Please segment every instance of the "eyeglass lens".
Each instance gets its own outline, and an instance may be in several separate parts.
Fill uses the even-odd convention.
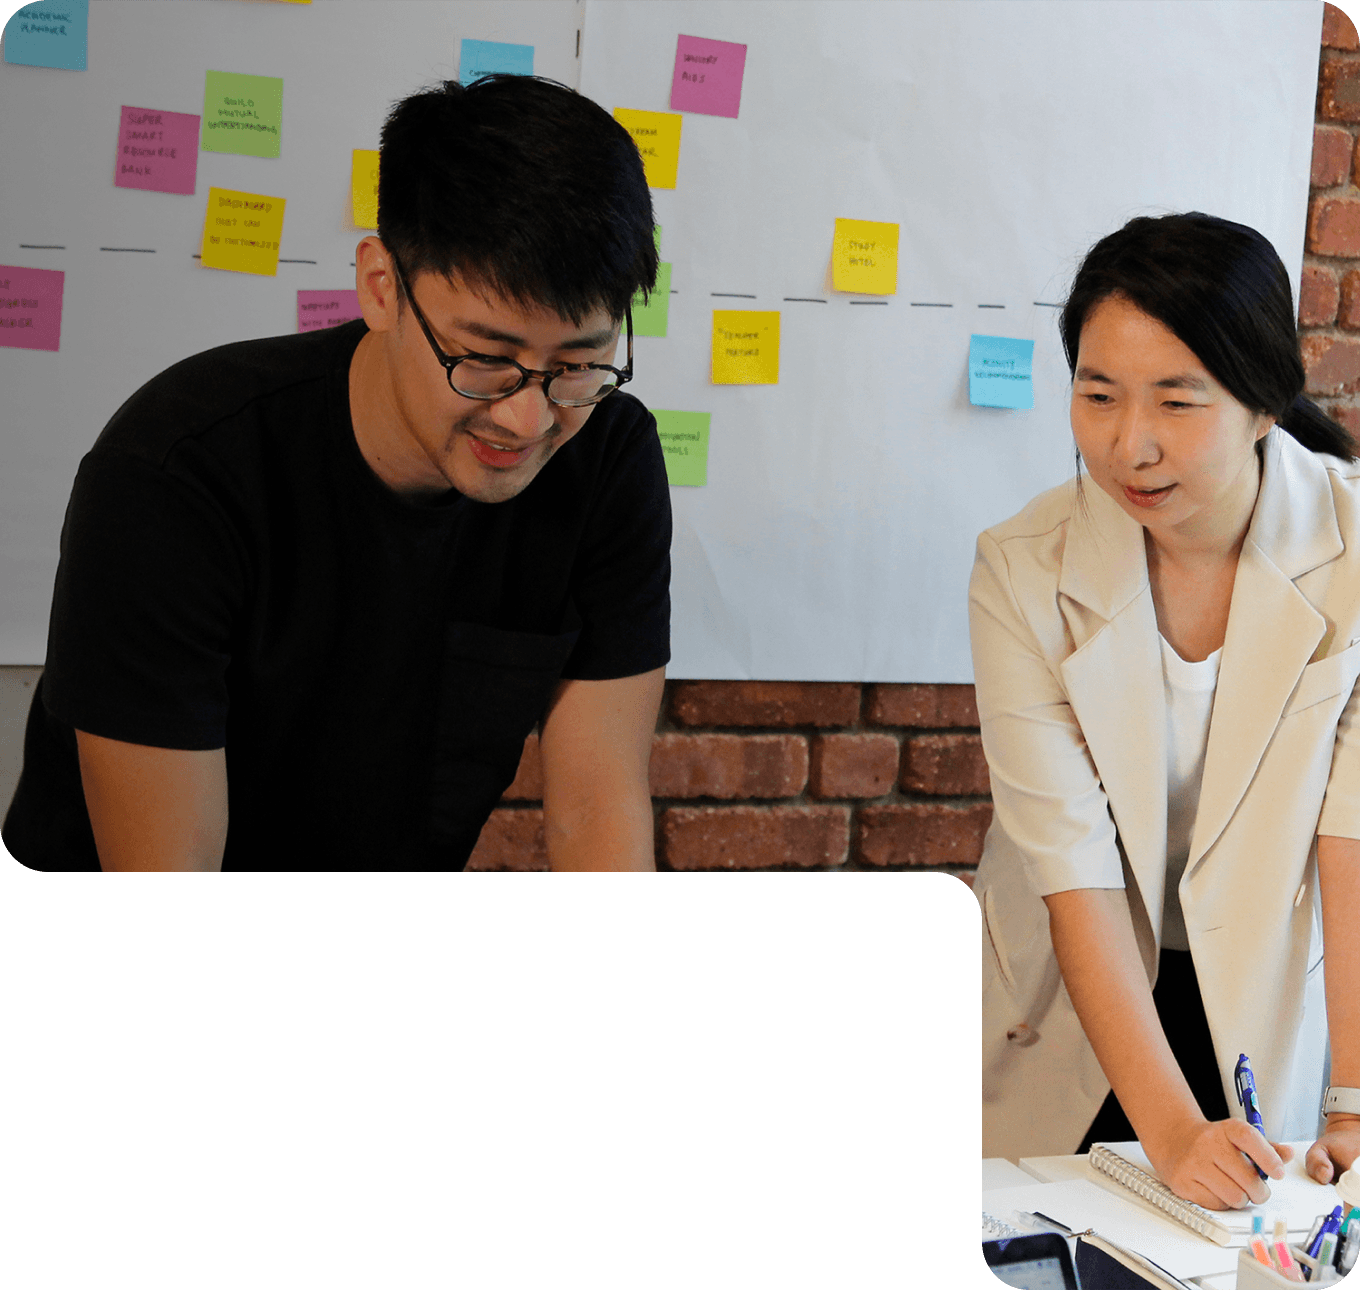
[[[513,364],[465,357],[449,373],[451,386],[456,392],[469,397],[486,399],[500,397],[510,393],[521,383],[522,373]],[[548,382],[545,394],[554,401],[565,405],[584,404],[596,401],[618,385],[618,376],[610,370],[587,369],[560,373]]]

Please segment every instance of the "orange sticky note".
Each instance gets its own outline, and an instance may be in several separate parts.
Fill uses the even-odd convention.
[[[840,291],[868,294],[888,295],[896,293],[899,234],[899,224],[837,218],[835,222],[832,261],[833,289]]]
[[[718,310],[713,312],[712,355],[712,384],[771,384],[779,382],[779,362],[780,316],[778,311]]]
[[[276,275],[286,199],[213,187],[209,189],[201,249],[201,264],[206,267],[271,276]]]
[[[378,150],[366,150],[354,149],[352,155],[351,188],[353,221],[356,228],[377,229],[379,155]]]
[[[678,113],[667,113],[615,108],[612,115],[632,136],[641,155],[649,187],[674,189],[676,185],[682,121],[683,117]]]

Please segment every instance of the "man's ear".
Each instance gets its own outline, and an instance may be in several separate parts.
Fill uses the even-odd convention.
[[[395,330],[398,320],[398,285],[391,257],[378,237],[370,235],[362,239],[356,248],[356,289],[363,318],[371,332],[386,332]]]

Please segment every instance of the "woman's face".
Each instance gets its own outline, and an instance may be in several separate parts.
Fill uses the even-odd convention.
[[[1090,309],[1082,327],[1071,402],[1071,423],[1078,447],[1092,479],[1162,545],[1214,545],[1223,540],[1233,541],[1244,532],[1255,503],[1259,475],[1254,445],[1271,427],[1272,417],[1247,410],[1213,378],[1190,349],[1163,324],[1142,312],[1126,298],[1114,295]]]

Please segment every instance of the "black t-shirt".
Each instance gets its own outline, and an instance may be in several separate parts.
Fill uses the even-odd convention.
[[[515,774],[524,738],[539,720],[558,678],[609,679],[655,670],[669,660],[669,493],[655,422],[636,398],[610,395],[519,495],[499,504],[478,503],[454,491],[418,505],[393,493],[370,471],[356,443],[349,414],[347,367],[366,327],[359,321],[329,331],[233,344],[187,359],[149,382],[120,409],[79,466],[63,530],[46,665],[26,731],[24,768],[3,837],[16,859],[41,869],[98,867],[79,777],[74,729],[136,744],[183,749],[226,748],[230,815],[224,869],[447,869],[463,867],[488,814]]]

